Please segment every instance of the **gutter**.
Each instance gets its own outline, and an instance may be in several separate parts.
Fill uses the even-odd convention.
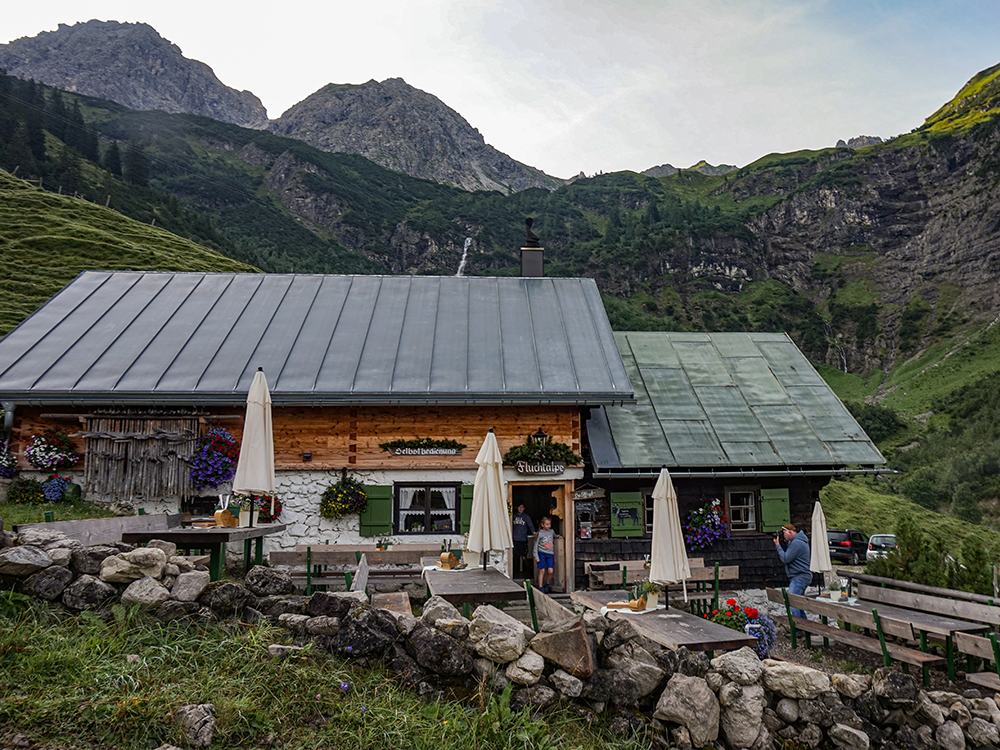
[[[900,472],[887,468],[872,468],[859,469],[808,469],[748,470],[670,471],[671,479],[741,479],[787,477],[838,476],[856,476],[889,474],[894,475]],[[659,475],[661,470],[609,470],[599,471],[595,470],[592,475],[594,479],[656,479]]]
[[[14,420],[15,403],[12,401],[2,401],[0,404],[0,408],[3,408],[4,412],[2,435],[5,440],[9,439],[12,433],[12,429]]]

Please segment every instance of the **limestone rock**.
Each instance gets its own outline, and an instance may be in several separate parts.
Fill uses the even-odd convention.
[[[195,565],[183,556],[174,555],[168,558],[168,563],[174,565],[178,570],[178,575],[181,573],[189,572],[195,569]]]
[[[335,636],[339,632],[340,626],[340,619],[326,616],[319,616],[317,617],[311,617],[306,621],[305,628],[306,632],[312,635]]]
[[[643,697],[653,692],[665,677],[666,673],[652,656],[635,642],[631,641],[624,644],[605,656],[604,663],[606,668],[618,670],[628,674],[638,683],[639,696]]]
[[[208,586],[210,582],[210,573],[203,571],[197,571],[193,570],[189,572],[181,573],[176,579],[171,589],[172,596],[179,601],[192,602],[197,600],[202,594]]]
[[[895,708],[910,710],[916,706],[918,697],[919,687],[916,681],[912,676],[903,674],[884,667],[877,670],[873,675],[872,684],[874,692],[883,706],[891,710]]]
[[[244,586],[254,594],[261,597],[266,596],[289,594],[295,592],[295,584],[288,572],[264,566],[259,565],[254,567],[245,575]]]
[[[945,719],[944,713],[942,707],[930,700],[927,696],[923,696],[916,706],[913,712],[913,716],[922,723],[935,728],[944,723]]]
[[[67,567],[71,564],[73,548],[64,547],[55,547],[47,550],[47,553],[52,561],[54,566]]]
[[[298,595],[290,596],[278,596],[264,597],[257,600],[256,608],[268,617],[276,617],[281,614],[286,613],[303,614],[307,613],[309,602],[309,597]]]
[[[419,625],[410,633],[406,648],[410,654],[422,668],[443,676],[458,676],[470,674],[473,668],[473,652],[462,642],[447,634],[427,625]]]
[[[65,533],[49,529],[42,526],[29,526],[18,531],[18,544],[24,546],[32,546],[41,548],[47,551],[50,548],[69,548],[82,546],[78,541],[69,539]]]
[[[792,724],[798,721],[799,716],[798,703],[795,699],[783,698],[779,700],[774,709],[776,714],[781,720],[787,724]]]
[[[964,733],[959,725],[953,721],[947,721],[937,728],[934,735],[935,739],[944,750],[965,750],[966,745]]]
[[[526,707],[530,707],[534,710],[544,710],[556,702],[558,697],[553,689],[544,685],[535,685],[513,691],[510,704],[511,711],[519,711]]]
[[[146,609],[156,609],[165,601],[170,598],[170,591],[153,578],[147,576],[130,584],[121,595],[122,604],[138,604]]]
[[[28,576],[52,566],[53,562],[47,553],[39,547],[21,545],[0,550],[0,575],[23,576]]]
[[[725,653],[711,661],[712,667],[725,675],[730,679],[741,685],[751,685],[758,682],[763,671],[763,666],[757,654],[750,647],[743,647],[738,650]]]
[[[843,696],[852,699],[856,698],[870,688],[872,678],[868,675],[854,674],[835,674],[830,678],[834,688]]]
[[[441,619],[437,620],[435,627],[442,632],[458,640],[463,641],[468,639],[469,627],[469,621],[463,618],[457,619]]]
[[[23,584],[23,591],[27,593],[49,601],[56,601],[61,595],[74,576],[67,567],[53,566],[37,572],[28,577]]]
[[[116,597],[117,593],[116,589],[110,585],[92,576],[83,575],[71,584],[63,591],[62,598],[64,605],[71,609],[78,610],[85,610],[96,609]]]
[[[869,738],[865,733],[861,731],[842,724],[834,724],[828,731],[829,736],[837,745],[845,750],[869,750],[870,744]]]
[[[593,704],[612,702],[617,705],[629,707],[637,706],[639,699],[639,687],[637,681],[630,675],[616,670],[596,669],[592,675],[584,682],[582,696]]]
[[[458,609],[451,603],[439,596],[432,596],[425,601],[420,620],[426,624],[434,626],[439,619],[449,620],[464,619]]]
[[[278,617],[278,625],[296,634],[301,634],[306,632],[307,624],[310,619],[308,615],[296,614],[283,614]]]
[[[772,660],[763,660],[763,683],[764,687],[785,697],[800,699],[809,699],[814,698],[831,688],[830,678],[822,672],[806,667],[786,662],[780,662]]]
[[[268,652],[272,659],[282,659],[302,652],[304,648],[300,646],[277,644],[272,644],[268,646]]]
[[[156,579],[162,578],[167,557],[161,549],[145,547],[119,554],[113,557],[106,557],[102,563],[100,576],[101,580],[111,583],[127,583],[147,576]]]
[[[531,639],[530,644],[534,651],[576,677],[585,679],[593,673],[595,666],[589,638],[582,617],[575,617],[556,623],[550,623]],[[645,653],[646,659],[658,673],[657,684],[664,674],[651,656]]]
[[[330,616],[342,618],[346,615],[352,605],[359,603],[367,604],[368,600],[364,592],[345,592],[317,592],[310,597],[307,608],[307,613],[312,616]]]
[[[550,675],[549,680],[553,686],[563,698],[567,700],[579,697],[582,693],[583,683],[580,679],[572,675],[561,669],[559,669]]]
[[[544,659],[532,650],[528,649],[519,657],[508,664],[505,673],[509,680],[517,684],[528,686],[536,684],[541,677],[544,667]]]
[[[196,602],[183,601],[183,602],[172,599],[168,599],[162,603],[156,613],[156,618],[162,622],[170,622],[180,620],[190,620],[202,610],[201,605]]]
[[[764,689],[759,685],[741,685],[736,682],[729,682],[720,689],[718,698],[721,708],[720,727],[730,747],[739,748],[749,747],[754,744],[761,729],[765,700]]]
[[[383,610],[373,609],[369,605],[356,602],[341,619],[340,628],[332,642],[335,647],[352,657],[362,657],[382,653],[400,638],[399,632],[395,620]]]
[[[964,729],[965,734],[968,740],[973,746],[996,745],[1000,742],[1000,732],[994,724],[978,717],[974,717]]]
[[[164,554],[168,561],[171,557],[176,556],[177,550],[177,546],[175,543],[159,539],[155,539],[150,541],[146,544],[147,548],[154,548],[159,549],[164,552]]]
[[[479,655],[499,664],[505,664],[515,660],[525,652],[533,632],[513,617],[490,605],[484,605],[475,609],[469,630],[469,643]]]
[[[654,713],[654,718],[678,723],[687,729],[694,747],[702,748],[710,742],[714,742],[718,739],[720,714],[720,704],[703,678],[687,676],[676,672],[671,678],[657,703]]]
[[[87,547],[72,549],[71,569],[79,575],[100,576],[103,561],[107,558],[118,555],[121,550],[111,545],[96,545]]]
[[[949,708],[947,716],[951,720],[955,721],[962,728],[966,727],[970,722],[972,718],[971,711],[964,703],[956,702]]]

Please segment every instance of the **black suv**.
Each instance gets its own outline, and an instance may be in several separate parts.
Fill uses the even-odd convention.
[[[868,545],[868,536],[864,531],[853,529],[832,529],[827,531],[827,535],[831,559],[853,565],[857,565],[866,561],[866,556]]]

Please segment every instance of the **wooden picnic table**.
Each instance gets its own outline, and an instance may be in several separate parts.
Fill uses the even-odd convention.
[[[171,542],[177,545],[178,549],[190,550],[194,549],[210,551],[210,576],[212,581],[220,580],[225,564],[225,545],[230,542],[244,541],[244,569],[250,569],[251,553],[251,544],[255,539],[256,549],[254,559],[256,565],[263,564],[263,537],[281,532],[287,527],[283,524],[263,524],[250,527],[171,528],[173,529],[122,532],[122,542],[133,544],[144,544],[155,539]]]
[[[829,603],[833,608],[869,612],[874,609],[878,611],[879,615],[911,624],[914,631],[919,633],[921,651],[927,652],[927,634],[932,635],[944,640],[945,645],[949,679],[954,682],[955,678],[954,651],[954,638],[956,633],[982,633],[990,629],[985,623],[977,623],[948,616],[895,606],[873,599],[854,598],[849,600]]]
[[[460,570],[442,570],[424,569],[423,576],[430,594],[440,596],[453,604],[488,603],[521,600],[526,599],[526,590],[496,569],[477,567]],[[425,557],[424,562],[425,567],[439,563],[440,557]]]
[[[610,611],[607,616],[613,619],[628,619],[639,633],[673,650],[684,646],[693,651],[730,650],[757,644],[754,637],[675,608],[668,608],[642,614],[630,614],[620,611]],[[624,591],[577,591],[570,594],[571,600],[598,612],[610,602],[625,600]]]

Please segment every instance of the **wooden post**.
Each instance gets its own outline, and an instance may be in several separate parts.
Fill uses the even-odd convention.
[[[536,633],[539,631],[538,623],[533,594],[533,587],[530,580],[526,580],[524,583],[528,600],[532,622],[533,628]]]

